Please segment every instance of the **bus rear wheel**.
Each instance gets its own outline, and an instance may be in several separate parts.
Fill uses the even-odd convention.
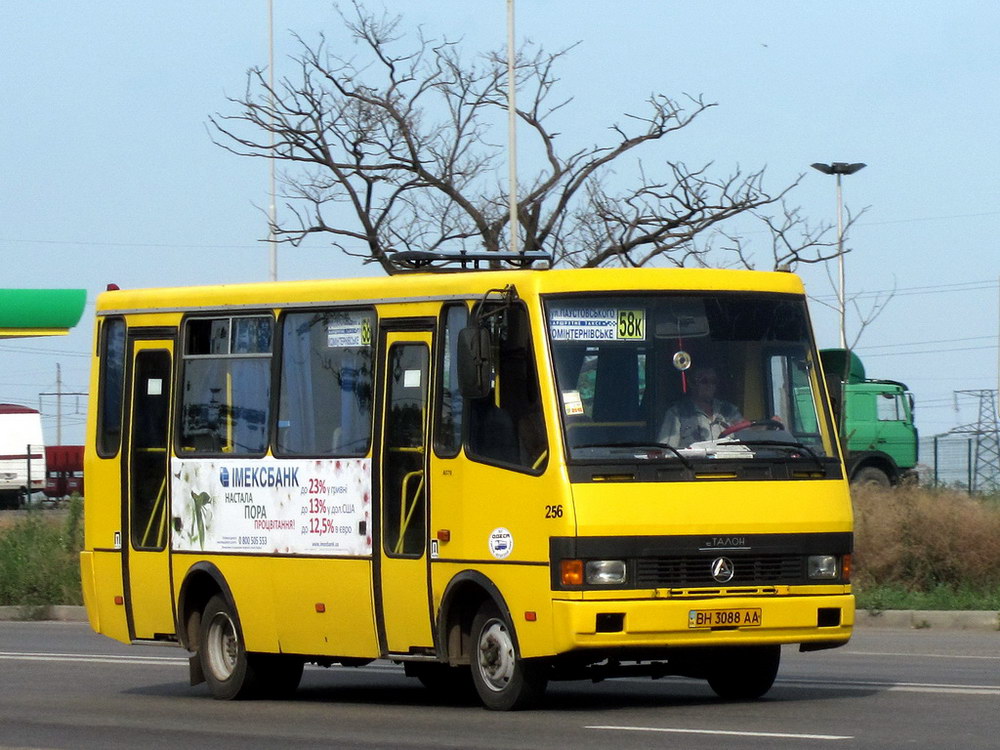
[[[474,685],[484,706],[492,710],[516,710],[526,708],[538,702],[548,685],[543,664],[520,658],[516,652],[511,625],[491,601],[481,607],[472,623],[472,640],[471,671]]]
[[[202,615],[199,648],[199,656],[203,672],[213,697],[220,700],[234,700],[250,697],[258,692],[260,681],[244,645],[241,631],[232,608],[223,596],[215,595],[209,601]]]
[[[722,699],[739,701],[760,699],[772,686],[777,674],[780,662],[780,645],[771,646],[751,646],[720,649],[715,654],[708,672],[708,682],[713,691]]]

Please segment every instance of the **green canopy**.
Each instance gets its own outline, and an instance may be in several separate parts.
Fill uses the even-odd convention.
[[[865,382],[866,376],[865,369],[859,357],[852,351],[841,349],[826,349],[819,351],[824,370],[827,375],[833,375],[844,380],[845,371],[847,375],[845,382],[853,384]],[[849,353],[850,359],[846,360]],[[849,367],[846,365],[849,360]]]
[[[0,338],[31,336],[64,335],[80,321],[86,301],[86,289],[0,289]]]

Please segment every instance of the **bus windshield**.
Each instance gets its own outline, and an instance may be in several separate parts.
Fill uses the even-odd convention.
[[[700,459],[807,463],[822,473],[835,456],[829,421],[819,388],[819,377],[804,300],[790,295],[728,292],[703,294],[651,294],[551,297],[546,302],[547,328],[555,367],[565,439],[569,460],[626,461],[661,459],[692,467]]]

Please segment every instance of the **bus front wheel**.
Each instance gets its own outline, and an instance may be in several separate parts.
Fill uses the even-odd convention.
[[[728,700],[754,700],[764,695],[772,686],[777,674],[780,662],[780,646],[776,645],[770,646],[753,646],[719,649],[715,655],[708,672],[708,682],[713,691],[721,698]]]
[[[472,624],[472,641],[471,669],[473,681],[480,698],[485,707],[492,710],[516,710],[529,707],[541,698],[547,685],[547,678],[542,664],[521,659],[516,652],[511,625],[491,601],[481,607]]]

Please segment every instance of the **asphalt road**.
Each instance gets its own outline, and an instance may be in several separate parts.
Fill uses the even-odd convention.
[[[205,686],[188,687],[186,653],[173,647],[127,646],[93,634],[85,623],[0,621],[0,748],[240,748],[538,748],[712,748],[997,748],[1000,744],[1000,632],[861,629],[846,648],[806,655],[786,648],[777,683],[764,700],[751,703],[720,703],[705,684],[685,679],[641,680],[553,684],[541,709],[518,713],[493,713],[472,705],[442,705],[416,681],[403,677],[399,667],[379,662],[358,670],[308,668],[295,700],[230,703],[211,700]]]

